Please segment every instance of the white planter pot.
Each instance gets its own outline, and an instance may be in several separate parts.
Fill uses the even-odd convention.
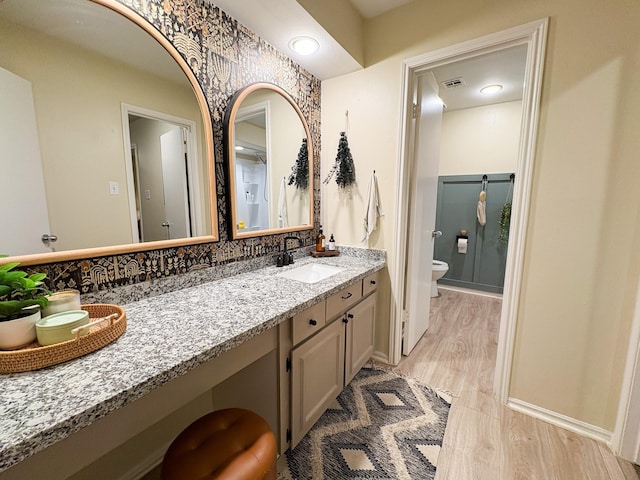
[[[42,317],[38,309],[35,313],[27,316],[12,320],[0,322],[0,349],[5,350],[13,350],[28,345],[36,339],[35,323]]]

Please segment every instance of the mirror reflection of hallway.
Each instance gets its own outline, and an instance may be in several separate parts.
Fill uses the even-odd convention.
[[[133,236],[143,242],[189,237],[192,230],[192,215],[190,210],[188,137],[190,133],[187,127],[150,117],[134,115],[129,113],[129,122],[130,142],[132,146],[132,179],[135,201],[135,222],[131,225],[139,230]]]

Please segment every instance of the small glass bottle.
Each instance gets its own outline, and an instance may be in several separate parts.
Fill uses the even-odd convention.
[[[331,234],[330,237],[328,244],[328,250],[331,251],[335,251],[336,249],[335,240],[333,234]]]
[[[325,235],[323,234],[322,225],[320,225],[319,233],[316,238],[316,251],[319,252],[324,252],[325,250]]]

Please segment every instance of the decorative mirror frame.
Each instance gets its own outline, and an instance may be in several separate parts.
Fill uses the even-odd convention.
[[[210,209],[211,235],[170,240],[156,241],[72,250],[7,257],[0,259],[0,263],[19,262],[23,265],[38,265],[118,254],[122,254],[205,243],[215,242],[219,241],[215,169],[212,118],[205,96],[196,77],[185,60],[167,38],[143,17],[128,7],[114,0],[89,0],[92,2],[110,9],[126,18],[141,28],[160,44],[175,61],[186,76],[192,87],[202,115],[205,147],[205,155],[208,167],[208,182],[210,202]]]
[[[228,182],[227,189],[228,200],[230,208],[228,217],[229,229],[229,234],[232,239],[240,239],[291,232],[309,230],[314,229],[314,190],[313,186],[314,172],[313,142],[308,124],[301,110],[292,97],[283,89],[277,85],[265,82],[258,82],[247,86],[236,92],[230,101],[229,107],[225,113],[224,124],[224,134],[225,162]],[[242,232],[237,228],[236,197],[235,152],[234,126],[235,119],[243,101],[251,94],[262,89],[270,90],[282,96],[295,110],[304,128],[307,139],[309,166],[309,174],[310,184],[308,189],[309,199],[309,225],[300,225],[288,227],[266,229]]]

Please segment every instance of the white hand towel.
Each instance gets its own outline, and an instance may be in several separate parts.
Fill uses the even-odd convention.
[[[287,212],[286,191],[286,185],[284,177],[281,182],[280,187],[278,201],[278,228],[288,227],[288,216]]]
[[[370,181],[368,189],[367,197],[366,210],[364,218],[364,229],[361,241],[362,242],[368,241],[369,237],[376,228],[378,217],[383,216],[384,215],[379,197],[377,179],[375,172],[373,172]]]
[[[479,199],[477,206],[477,218],[480,225],[483,226],[486,224],[486,201],[480,200]]]

